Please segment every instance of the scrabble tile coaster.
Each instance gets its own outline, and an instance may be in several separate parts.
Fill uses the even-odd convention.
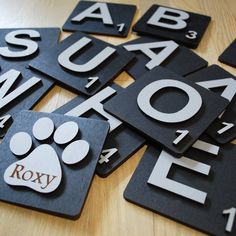
[[[204,15],[173,8],[157,5],[152,5],[144,15],[140,18],[138,22],[134,25],[133,30],[143,35],[144,34],[151,35],[156,37],[160,37],[173,40],[188,47],[193,48],[197,48],[204,34],[211,19],[209,16]]]
[[[183,46],[178,45],[177,43],[171,40],[166,40],[159,38],[145,37],[141,37],[130,41],[120,45],[120,46],[133,53],[135,53],[136,58],[127,65],[125,69],[134,79],[138,79],[145,73],[160,65],[180,75],[185,76],[207,66],[208,63],[202,58],[189,49]]]
[[[21,110],[31,109],[49,90],[53,87],[54,83],[49,77],[39,72],[31,70],[26,68],[22,65],[18,65],[7,62],[4,61],[0,73],[0,134],[0,138],[4,137],[5,134],[10,126],[12,122]]]
[[[120,86],[113,84],[110,86],[108,86],[96,94],[89,98],[81,95],[75,98],[61,107],[54,111],[56,113],[69,115],[71,116],[84,117],[103,120],[107,120],[110,124],[110,131],[107,137],[100,157],[96,168],[96,172],[99,176],[104,177],[108,176],[128,159],[145,143],[145,139],[140,135],[133,130],[128,127],[119,120],[104,111],[103,104],[104,104],[118,93],[118,94],[124,90]]]
[[[206,132],[208,134],[216,141],[221,144],[228,143],[236,138],[236,95],[235,97],[236,89],[236,78],[231,74],[220,67],[216,65],[212,65],[212,66],[198,71],[198,72],[191,74],[185,78],[193,81],[199,85],[208,89],[216,93],[230,101],[230,105],[226,109],[209,127]]]
[[[29,62],[40,54],[45,52],[49,49],[57,44],[60,34],[60,28],[11,28],[7,29],[0,29],[0,65],[5,62],[7,62],[28,67]]]
[[[104,85],[117,76],[130,61],[134,58],[133,54],[125,50],[95,38],[79,32],[77,32],[68,37],[55,47],[51,48],[48,52],[41,55],[30,63],[30,66],[50,76],[51,77],[63,86],[70,90],[77,93],[82,92],[83,94],[91,96],[100,90]]]
[[[153,141],[164,146],[169,151],[178,155],[182,155],[198,138],[207,128],[221,113],[229,103],[226,99],[221,97],[182,77],[162,67],[158,67],[144,74],[139,80],[128,87],[125,91],[113,98],[104,105],[105,110],[131,126]]]
[[[125,37],[128,35],[131,24],[136,11],[136,5],[119,4],[102,2],[84,1],[80,1],[71,14],[63,26],[63,30],[68,31],[81,31],[87,33],[108,35],[110,36]]]
[[[142,207],[160,214],[211,235],[223,236],[230,235],[235,235],[236,231],[235,217],[236,209],[236,198],[235,200],[236,188],[232,181],[235,177],[235,167],[236,169],[235,154],[236,150],[235,145],[227,144],[223,146],[218,150],[214,143],[208,140],[204,140],[204,144],[199,144],[194,148],[189,149],[185,156],[178,159],[174,157],[154,146],[149,146],[139,164],[127,186],[124,193],[125,199]],[[209,146],[212,153],[206,151]]]

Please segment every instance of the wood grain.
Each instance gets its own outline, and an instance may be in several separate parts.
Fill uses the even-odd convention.
[[[77,235],[118,236],[122,235],[149,236],[176,235],[181,236],[185,235],[192,236],[197,236],[204,235],[199,232],[129,203],[123,199],[123,192],[131,176],[144,152],[146,147],[143,147],[128,161],[110,176],[105,179],[95,176],[83,211],[80,219],[75,221],[68,220],[34,211],[4,203],[0,203],[0,235],[48,235],[52,236]],[[231,0],[159,0],[158,4],[179,8],[186,10],[209,15],[212,17],[212,21],[201,43],[196,52],[212,64],[217,64],[221,66],[231,73],[236,74],[236,70],[218,62],[217,58],[235,37],[236,33],[236,0]],[[0,19],[0,28],[23,27],[45,27],[54,26],[61,27],[79,0],[43,0],[39,1],[35,0],[0,0],[0,6],[1,10]],[[49,92],[49,93],[35,108],[36,111],[42,111],[51,112],[77,95],[57,86]],[[151,4],[157,3],[157,0],[130,0],[129,3],[138,5],[138,10],[134,22],[148,9]],[[95,36],[114,44],[119,44],[136,37],[135,34],[130,34],[128,38],[124,39],[102,36]],[[125,87],[134,81],[124,72],[115,81],[119,84]],[[62,33],[61,40],[70,34]],[[116,0],[112,2],[128,2],[124,0]]]

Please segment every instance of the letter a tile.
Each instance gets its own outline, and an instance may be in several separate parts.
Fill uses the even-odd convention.
[[[103,148],[102,154],[100,157],[98,164],[96,168],[96,172],[99,176],[104,177],[108,176],[110,174],[121,165],[137,151],[144,144],[146,140],[142,136],[114,117],[103,110],[103,104],[105,103],[113,97],[122,92],[123,90],[120,86],[113,84],[112,86],[108,86],[96,94],[91,97],[87,98],[81,95],[75,98],[61,107],[54,111],[54,113],[64,114],[70,116],[85,117],[89,118],[107,120],[110,125],[110,130]]]
[[[158,67],[146,73],[137,81],[124,90],[124,91],[113,98],[104,105],[105,110],[126,123],[127,123],[141,132],[148,138],[160,144],[168,150],[176,155],[182,155],[198,138],[207,128],[221,113],[229,104],[228,100],[213,93],[190,81],[162,67]]]
[[[5,61],[4,62],[0,72],[0,138],[4,137],[5,134],[10,126],[12,122],[21,110],[32,109],[35,104],[53,87],[54,81],[48,76],[37,71],[25,68],[25,66],[13,64]]]
[[[218,59],[219,61],[228,65],[236,68],[236,61],[235,57],[236,49],[236,38],[224,51],[219,57]]]
[[[208,62],[196,54],[191,50],[183,46],[178,45],[177,43],[171,40],[166,40],[158,38],[148,37],[141,37],[137,39],[132,40],[120,45],[128,51],[135,53],[136,57],[132,62],[127,65],[125,69],[134,79],[138,79],[145,73],[160,65],[182,76],[185,76],[207,66]]]
[[[211,19],[209,16],[207,16],[169,7],[157,5],[152,5],[149,9],[134,26],[133,30],[143,35],[145,34],[157,37],[173,40],[188,47],[193,48],[197,48],[204,34]]]
[[[119,4],[102,2],[84,1],[80,1],[67,20],[63,27],[63,30],[68,31],[81,31],[87,33],[107,35],[113,36],[124,37],[128,35],[131,24],[136,11],[136,5]]]
[[[211,90],[221,96],[229,100],[230,104],[226,109],[209,127],[206,132],[208,134],[216,141],[221,144],[228,143],[236,138],[236,78],[231,74],[220,67],[216,65],[212,65],[212,66],[198,71],[189,75],[186,78],[207,89]]]
[[[30,66],[48,75],[61,84],[71,90],[77,93],[80,92],[91,96],[101,89],[105,84],[116,77],[130,61],[134,58],[133,54],[123,49],[82,33],[77,32],[64,40],[59,44],[49,50],[48,52],[41,55],[30,63]]]

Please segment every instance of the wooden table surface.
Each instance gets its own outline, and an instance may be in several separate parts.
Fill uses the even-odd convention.
[[[123,236],[130,235],[141,236],[184,235],[191,236],[204,235],[199,232],[130,203],[124,200],[123,195],[124,190],[129,180],[146,148],[142,147],[138,152],[116,171],[105,179],[95,176],[84,208],[81,216],[78,220],[73,221],[57,217],[5,203],[0,203],[0,236],[17,235],[48,235],[52,236],[69,235],[74,235]],[[236,76],[236,70],[218,62],[217,58],[236,36],[236,0],[190,0],[130,0],[129,3],[137,5],[138,11],[135,17],[134,22],[148,9],[151,4],[156,3],[198,13],[206,14],[211,16],[212,20],[196,52],[211,64],[218,64]],[[0,28],[25,27],[61,27],[79,0],[0,0]],[[49,93],[35,108],[36,111],[40,111],[51,112],[76,96],[76,95],[56,85]],[[114,44],[118,44],[137,37],[130,33],[129,37],[124,39],[104,36],[95,36]],[[125,87],[134,81],[124,72],[114,81]],[[114,0],[114,2],[119,2],[128,3],[125,0]],[[68,33],[62,33],[61,39],[68,35]]]

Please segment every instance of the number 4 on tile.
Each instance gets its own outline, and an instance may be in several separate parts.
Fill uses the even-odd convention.
[[[113,156],[118,150],[119,149],[113,148],[109,149],[107,149],[103,150],[101,155],[100,157],[99,164],[103,164],[104,162],[107,163],[109,162],[109,158]]]

